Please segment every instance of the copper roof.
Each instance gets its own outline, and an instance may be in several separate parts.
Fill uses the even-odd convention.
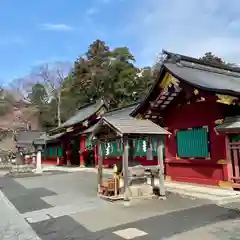
[[[45,133],[40,136],[40,137],[36,138],[31,142],[33,143],[38,143],[40,145],[46,144],[51,142],[55,141],[61,137],[65,134],[65,132],[61,132],[63,133],[60,133],[50,136]]]
[[[126,119],[131,119],[130,113],[135,109],[138,103],[132,103],[132,104],[125,106],[113,109],[107,112],[102,116],[105,117],[109,117],[117,119],[123,118]],[[77,135],[82,134],[88,134],[92,132],[97,124],[97,123],[92,126],[88,128],[82,132],[77,134]]]
[[[117,119],[113,117],[103,117],[96,125],[93,131],[93,135],[95,135],[101,132],[102,127],[106,126],[107,125],[115,132],[119,134],[120,135],[129,135],[133,134],[142,135],[166,135],[170,134],[168,131],[156,124],[151,121],[147,120],[139,120],[132,118],[123,118]]]
[[[159,71],[159,76],[146,98],[135,108],[131,114],[131,116],[135,116],[142,111],[149,105],[149,101],[152,101],[155,97],[155,90],[158,89],[159,84],[162,80],[162,76],[167,72],[177,79],[201,90],[206,91],[233,96],[240,97],[240,68],[227,66],[226,65],[209,63],[205,61],[165,51],[163,53],[167,55],[166,60],[164,60]]]
[[[106,104],[101,100],[97,100],[99,101],[93,102],[83,106],[77,110],[75,114],[65,122],[63,123],[58,127],[51,130],[49,131],[51,132],[62,129],[66,127],[70,127],[80,123],[84,121],[101,109]]]
[[[30,130],[32,131],[22,131],[17,134],[16,137],[15,136],[17,146],[18,146],[21,147],[19,146],[31,145],[33,141],[37,138],[39,138],[43,133],[44,135],[44,133],[40,131],[36,131]]]

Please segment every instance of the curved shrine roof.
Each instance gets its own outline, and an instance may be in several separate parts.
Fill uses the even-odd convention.
[[[121,136],[126,135],[169,135],[170,133],[166,130],[158,125],[149,120],[138,120],[134,118],[123,118],[117,119],[113,117],[104,117],[98,122],[93,130],[92,136],[96,135],[100,133],[101,133],[102,128],[107,125],[110,128],[116,133]]]
[[[32,131],[22,131],[17,134],[15,140],[16,138],[16,143],[17,147],[23,147],[29,145],[31,145],[35,139],[40,137],[40,136],[45,133],[41,131],[36,131],[30,130]]]
[[[198,64],[182,62],[176,63],[166,62],[168,63],[164,63],[163,67],[165,67],[169,73],[180,80],[187,82],[190,84],[208,91],[214,91],[214,92],[230,94],[240,96],[240,73],[236,73],[224,70],[216,69],[210,67],[202,66]]]
[[[114,109],[113,109],[110,111],[107,112],[102,116],[107,118],[122,119],[120,118],[128,119],[132,119],[131,115],[130,117],[131,112],[135,109],[138,104],[139,103],[134,103],[127,106],[122,107]],[[97,124],[97,123],[94,125],[82,132],[83,133],[87,134],[92,132]]]
[[[232,67],[218,64],[214,64],[201,60],[193,58],[164,51],[167,56],[166,60],[163,63],[160,70],[159,77],[156,81],[146,98],[132,111],[131,116],[136,116],[143,108],[148,103],[150,99],[154,98],[152,95],[158,87],[159,83],[163,80],[163,75],[167,72],[177,79],[188,84],[205,91],[209,91],[217,93],[222,94],[239,97],[240,95],[240,68]]]
[[[78,109],[74,115],[65,122],[60,125],[60,126],[56,128],[51,130],[50,132],[56,131],[66,127],[70,127],[74,125],[78,124],[86,120],[94,114],[98,112],[105,104],[102,100],[98,100],[98,101],[85,105]]]

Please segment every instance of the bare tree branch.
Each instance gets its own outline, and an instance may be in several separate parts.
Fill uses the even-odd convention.
[[[64,63],[60,62],[56,62],[52,64],[44,64],[40,66],[39,67],[36,73],[37,73],[38,77],[40,77],[45,85],[48,94],[50,99],[54,98],[54,96],[57,100],[57,106],[58,126],[62,125],[61,124],[61,97],[62,93],[63,83],[66,77],[69,75],[70,71],[69,67],[67,68],[66,68]]]

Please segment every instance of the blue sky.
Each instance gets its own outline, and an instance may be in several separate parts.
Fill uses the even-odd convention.
[[[15,78],[23,77],[28,74],[32,66],[45,62],[64,61],[73,61],[79,55],[85,52],[89,44],[97,38],[104,40],[111,48],[118,46],[128,46],[137,59],[137,64],[141,66],[153,64],[159,51],[163,48],[184,54],[195,56],[200,56],[207,51],[212,51],[227,60],[233,62],[240,63],[240,2],[236,0],[227,1],[221,0],[94,0],[0,0],[0,29],[1,33],[0,42],[0,82],[7,82]]]

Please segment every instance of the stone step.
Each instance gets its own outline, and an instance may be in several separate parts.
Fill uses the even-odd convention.
[[[185,183],[169,182],[165,182],[165,187],[169,189],[175,189],[179,190],[180,189],[191,192],[196,192],[206,194],[206,193],[210,195],[223,197],[223,196],[227,197],[229,196],[233,196],[240,195],[240,191],[236,191],[224,189],[216,188],[218,187],[205,186],[189,184]],[[158,179],[155,179],[155,185],[159,186],[159,182]],[[148,178],[148,184],[150,184],[150,180]]]
[[[171,183],[167,182],[166,184],[165,182],[165,186],[169,188],[170,189],[181,189],[189,191],[202,193],[206,193],[210,195],[219,196],[221,197],[226,196],[233,196],[240,195],[240,192],[238,191],[229,190],[225,189],[220,189],[215,187],[207,186],[207,187],[199,185],[193,185],[181,183]]]
[[[239,201],[240,203],[240,192],[231,190],[224,189],[220,189],[215,187],[207,186],[208,187],[203,186],[184,183],[170,182],[165,182],[165,185],[166,191],[176,194],[177,194],[183,197],[186,197],[194,199],[202,199],[211,201],[217,204],[222,204]],[[155,178],[155,185],[159,187],[159,180]],[[150,180],[148,180],[148,185],[150,182]]]
[[[229,203],[234,202],[240,202],[240,195],[222,196],[212,195],[214,194],[203,193],[195,191],[190,191],[182,189],[176,189],[166,188],[168,192],[172,192],[172,193],[180,195],[180,196],[189,198],[194,199],[202,199],[211,201],[216,204],[220,205]]]

